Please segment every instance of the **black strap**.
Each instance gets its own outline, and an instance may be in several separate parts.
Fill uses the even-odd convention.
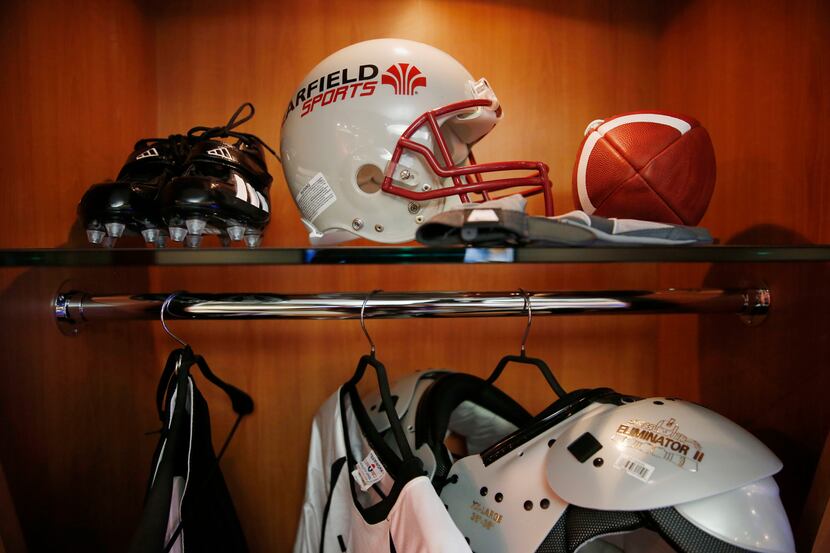
[[[422,395],[416,409],[415,436],[416,447],[426,444],[434,454],[436,463],[433,484],[439,492],[452,466],[452,459],[449,451],[444,443],[452,414],[463,402],[468,401],[491,412],[517,427],[522,428],[533,421],[533,417],[519,404],[501,390],[479,377],[463,373],[450,373],[441,376],[432,383]]]
[[[356,389],[356,385],[362,378],[367,367],[371,367],[375,370],[382,406],[385,411],[399,451],[404,461],[414,457],[399,419],[390,389],[387,373],[384,365],[373,355],[363,355],[360,359],[353,375],[349,381],[343,386],[350,395],[353,407],[360,406],[355,412],[359,417],[359,411],[365,412],[365,408]],[[361,426],[365,433],[376,430],[369,420],[367,424],[361,421]],[[367,414],[365,419],[369,419]]]
[[[165,424],[164,407],[164,399],[174,375],[181,369],[188,369],[195,361],[192,350],[188,347],[176,349],[171,352],[168,358],[158,383],[156,394],[156,400],[157,412],[160,420]]]
[[[595,402],[612,402],[619,394],[608,388],[598,388],[596,389],[582,389],[573,391],[558,399],[550,406],[534,417],[531,423],[519,429],[481,452],[480,456],[485,467],[491,464],[508,453],[520,447],[527,442],[582,410]]]
[[[206,139],[228,137],[233,137],[247,143],[252,143],[260,145],[266,149],[279,160],[280,159],[276,152],[266,143],[254,134],[237,131],[233,130],[253,118],[255,111],[253,104],[249,102],[245,102],[234,112],[226,125],[218,127],[197,126],[189,130],[187,134],[188,138],[201,140]],[[239,118],[241,113],[247,108],[251,111],[243,117]]]
[[[341,471],[347,460],[346,457],[342,457],[333,462],[330,472],[330,476],[329,489],[325,506],[323,511],[321,537],[319,548],[319,553],[323,553],[325,541],[327,522],[335,487]],[[341,545],[342,551],[345,551],[345,546]]]

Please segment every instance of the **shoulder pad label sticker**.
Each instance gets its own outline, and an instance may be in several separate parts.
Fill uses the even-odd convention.
[[[616,469],[624,471],[628,475],[646,483],[650,480],[651,476],[656,467],[623,454],[615,461],[614,466]]]
[[[638,419],[630,419],[625,423],[619,425],[612,439],[622,446],[642,452],[671,463],[680,468],[693,472],[697,472],[704,457],[701,444],[680,432],[680,427],[674,417],[653,423]]]

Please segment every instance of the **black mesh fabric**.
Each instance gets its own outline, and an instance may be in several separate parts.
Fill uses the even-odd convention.
[[[681,515],[676,509],[669,507],[650,511],[648,515],[653,523],[653,527],[678,551],[685,553],[749,553],[750,550],[744,549],[714,537],[698,528]]]
[[[535,553],[567,553],[566,529],[565,529],[567,514],[567,509],[556,523],[537,549]]]
[[[644,520],[640,512],[612,511],[601,511],[571,506],[566,513],[567,521],[567,536],[568,552],[573,552],[582,544],[598,536],[609,534],[635,530],[644,526]]]
[[[751,553],[749,551],[714,537],[699,529],[686,519],[675,509],[671,507],[642,512],[612,511],[602,511],[570,506],[556,523],[537,549],[535,553],[573,553],[582,545],[599,536],[633,531],[643,527],[657,531],[678,553]]]

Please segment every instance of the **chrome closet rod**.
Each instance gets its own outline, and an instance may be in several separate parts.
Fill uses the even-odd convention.
[[[747,289],[716,289],[644,291],[636,290],[596,291],[532,291],[530,299],[534,315],[714,313],[729,313],[755,317],[765,315],[770,305],[769,291],[762,288]],[[314,294],[238,293],[213,294],[181,292],[175,295],[169,305],[167,318],[187,319],[359,319],[366,292]],[[379,292],[371,296],[366,306],[366,318],[409,318],[500,317],[524,315],[524,298],[519,291],[499,291],[495,292]],[[162,304],[169,294],[95,295],[78,291],[59,293],[54,302],[55,316],[59,322],[73,326],[83,322],[123,319],[157,319]]]

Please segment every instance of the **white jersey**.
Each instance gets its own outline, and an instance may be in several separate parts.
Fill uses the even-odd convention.
[[[293,553],[458,553],[471,552],[466,541],[453,522],[427,477],[421,476],[397,481],[380,465],[380,478],[364,492],[351,475],[355,465],[366,458],[371,449],[356,420],[348,395],[340,389],[324,403],[315,416],[312,427],[305,498]]]

